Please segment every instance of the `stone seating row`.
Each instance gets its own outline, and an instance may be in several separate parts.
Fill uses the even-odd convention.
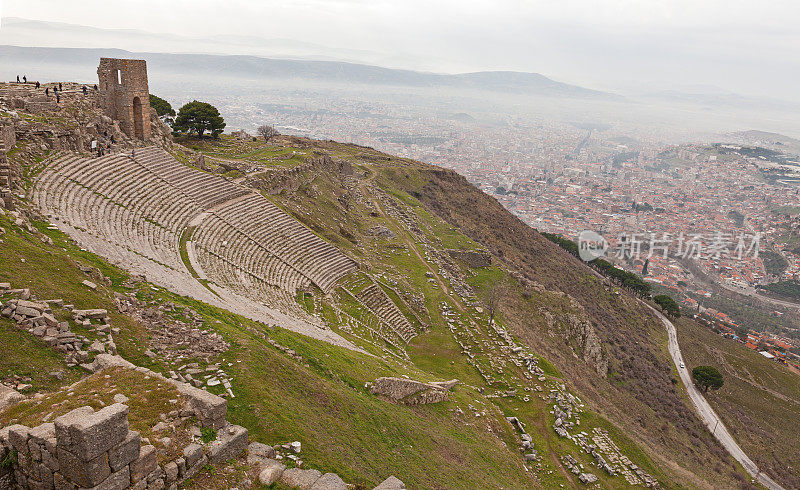
[[[416,330],[396,305],[381,288],[378,284],[374,284],[364,289],[355,295],[360,301],[372,311],[401,337],[406,343],[417,334]]]

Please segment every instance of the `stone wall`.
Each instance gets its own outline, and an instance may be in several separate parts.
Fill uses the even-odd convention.
[[[452,388],[458,381],[454,380],[443,382],[424,383],[419,381],[409,379],[392,377],[382,377],[375,380],[370,389],[371,393],[388,397],[401,403],[408,405],[435,403],[448,399],[448,390]]]
[[[492,262],[491,256],[488,252],[482,251],[467,250],[447,249],[446,251],[450,257],[465,264],[471,268],[475,268],[490,267]]]
[[[247,178],[244,184],[272,195],[277,195],[284,191],[291,192],[296,192],[301,185],[314,179],[317,171],[325,171],[344,176],[353,176],[353,170],[352,165],[346,161],[332,158],[328,155],[323,155],[318,158],[314,158],[294,167],[277,167]]]
[[[13,124],[0,124],[0,151],[8,151],[14,146],[16,142],[14,128]]]
[[[97,71],[99,80],[100,104],[107,116],[118,121],[123,131],[130,137],[136,139],[149,139],[151,135],[151,110],[149,100],[149,93],[146,64],[145,60],[101,58]]]
[[[88,406],[75,409],[55,419],[53,423],[47,423],[31,428],[18,424],[0,429],[0,459],[10,458],[14,463],[5,475],[0,476],[10,488],[51,488],[66,489],[89,488],[117,489],[134,488],[162,488],[176,484],[192,476],[206,464],[223,462],[240,454],[247,448],[247,430],[238,426],[229,426],[218,434],[218,438],[206,448],[193,442],[184,448],[181,457],[159,465],[156,448],[151,445],[143,445],[139,433],[129,429],[127,405],[116,403],[97,411]]]
[[[6,154],[16,143],[13,124],[5,124],[0,121],[0,206],[10,209],[13,209],[13,201],[11,189],[12,183],[12,170],[7,158]]]

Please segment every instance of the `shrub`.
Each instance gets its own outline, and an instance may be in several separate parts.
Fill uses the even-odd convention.
[[[216,429],[203,427],[201,430],[201,439],[203,443],[208,443],[217,439],[217,433]]]

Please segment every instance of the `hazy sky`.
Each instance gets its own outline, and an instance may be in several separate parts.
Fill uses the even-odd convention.
[[[195,0],[3,0],[0,15],[109,28],[135,29],[189,36],[216,36],[247,35],[298,40],[340,48],[365,50],[386,54],[387,64],[400,67],[446,72],[504,69],[539,72],[559,80],[602,89],[661,89],[691,85],[713,86],[748,94],[800,99],[796,89],[800,75],[800,0],[505,0],[483,1],[457,0],[217,0],[213,1]]]

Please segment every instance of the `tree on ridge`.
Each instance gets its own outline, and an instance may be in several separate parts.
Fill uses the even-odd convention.
[[[202,102],[196,100],[186,104],[179,109],[178,114],[173,125],[173,129],[182,132],[195,132],[201,139],[206,131],[210,132],[213,138],[217,138],[226,125],[217,108],[208,103]]]

